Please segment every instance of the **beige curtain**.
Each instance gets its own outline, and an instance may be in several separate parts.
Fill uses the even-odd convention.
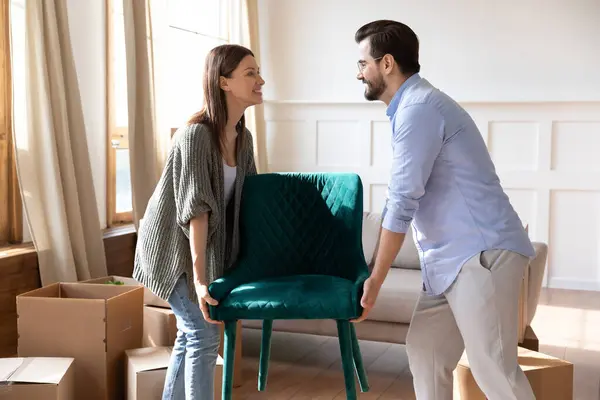
[[[29,227],[38,255],[41,283],[45,285],[60,281],[75,281],[107,275],[103,241],[93,183],[80,95],[69,33],[67,14],[67,0],[27,0],[25,12],[26,20],[26,68],[27,128],[15,130],[15,144],[17,155],[17,169]]]
[[[258,0],[231,0],[232,9],[230,14],[229,33],[230,43],[239,44],[251,49],[255,55],[258,65],[260,66],[259,28],[258,17]],[[266,146],[266,139],[264,115],[264,105],[259,105],[248,108],[245,114],[247,128],[252,132],[254,139],[254,149],[257,168],[259,173],[263,173],[268,172],[268,164]]]
[[[130,164],[133,205],[133,220],[137,229],[139,221],[143,216],[148,202],[161,175],[170,146],[170,129],[163,116],[166,108],[163,104],[167,100],[163,94],[164,89],[161,84],[163,80],[156,78],[163,74],[165,55],[165,37],[167,26],[167,0],[123,0],[126,51],[128,100],[128,129]]]

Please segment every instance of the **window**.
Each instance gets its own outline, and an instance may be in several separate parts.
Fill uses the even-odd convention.
[[[107,95],[108,99],[107,110],[108,115],[107,122],[108,139],[107,160],[107,225],[110,227],[115,225],[132,221],[132,196],[129,161],[128,136],[127,128],[128,124],[127,83],[123,5],[122,0],[107,0]]]
[[[212,48],[228,42],[228,1],[208,0],[170,0],[168,4],[169,10],[168,20],[169,26],[167,41],[169,52],[167,70],[166,85],[169,91],[167,95],[170,99],[167,117],[171,127],[177,128],[187,121],[192,114],[200,110],[203,99],[202,77],[206,55]]]
[[[167,110],[161,110],[165,115],[173,131],[184,124],[192,114],[200,110],[203,101],[202,76],[206,54],[214,47],[228,42],[229,0],[169,0],[167,4],[168,10],[168,33],[166,39],[167,59],[164,71],[165,75],[156,78],[162,80],[166,89],[165,94],[169,100],[166,104]],[[123,9],[121,0],[109,0],[107,16],[109,37],[107,41],[109,115],[108,122],[109,147],[108,152],[107,184],[108,226],[131,221],[132,197],[130,174],[127,125],[128,121],[126,64]]]
[[[11,2],[4,1],[0,3],[0,246],[15,243],[20,243],[23,238],[22,205],[17,178],[14,147],[13,146],[13,105],[16,100],[21,100],[22,96],[15,99],[12,92],[22,93],[13,89],[13,69],[18,82],[23,81],[23,75],[24,68],[13,68],[11,54],[11,36],[16,36],[13,40],[14,47],[24,46],[24,5],[21,1],[11,0]],[[24,65],[20,52],[15,60],[19,66]],[[22,111],[20,107],[18,111]]]

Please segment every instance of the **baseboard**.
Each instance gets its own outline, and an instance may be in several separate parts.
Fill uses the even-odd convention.
[[[548,288],[565,289],[573,290],[594,291],[600,291],[600,281],[586,280],[567,278],[550,278],[548,284]]]

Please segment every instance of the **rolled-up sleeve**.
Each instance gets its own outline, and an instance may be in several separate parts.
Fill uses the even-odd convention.
[[[207,134],[200,129],[189,127],[178,141],[174,159],[173,176],[177,221],[187,234],[191,219],[203,213],[210,213],[212,219],[216,208],[216,202],[211,187],[209,168],[209,159],[210,145],[205,138]]]
[[[406,233],[419,206],[419,202],[425,193],[425,188],[435,161],[440,153],[444,138],[444,120],[440,113],[432,105],[424,104],[416,104],[399,109],[394,117],[392,124],[393,132],[393,156],[390,180],[388,186],[388,196],[382,224],[383,228],[396,233]]]

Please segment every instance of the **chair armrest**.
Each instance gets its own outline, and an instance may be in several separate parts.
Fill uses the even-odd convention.
[[[220,278],[212,282],[209,286],[209,292],[212,298],[218,301],[222,300],[234,289],[242,284],[250,282],[251,280],[244,268],[236,268],[231,270],[231,272]]]
[[[251,282],[252,279],[245,268],[234,267],[233,269],[224,276],[212,282],[209,286],[208,290],[211,297],[219,302],[226,298],[233,289],[243,284]],[[216,306],[209,305],[209,313],[211,318],[214,318],[216,314]]]

